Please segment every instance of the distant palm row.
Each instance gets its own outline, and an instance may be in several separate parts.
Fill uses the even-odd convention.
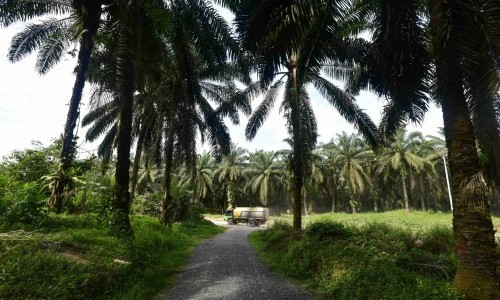
[[[230,153],[230,138],[224,118],[237,124],[239,111],[251,116],[245,132],[248,140],[254,137],[278,99],[289,131],[291,149],[289,160],[295,231],[300,231],[304,188],[313,177],[317,127],[307,88],[314,87],[348,121],[355,125],[371,147],[378,148],[389,143],[399,128],[410,121],[421,122],[432,98],[443,109],[445,137],[451,174],[451,187],[454,204],[454,226],[459,265],[455,281],[457,289],[472,298],[485,299],[495,294],[495,245],[487,195],[488,188],[499,185],[500,153],[499,111],[500,3],[496,0],[261,0],[219,0],[215,1],[235,14],[233,28],[227,24],[209,0],[0,0],[0,24],[8,26],[17,21],[36,20],[14,37],[8,54],[11,61],[17,61],[33,51],[38,51],[37,71],[45,74],[73,45],[78,44],[78,66],[64,134],[60,170],[53,183],[51,203],[58,213],[62,211],[74,153],[74,131],[78,118],[82,91],[86,80],[93,84],[91,105],[93,109],[83,120],[84,125],[91,125],[87,138],[91,140],[105,135],[99,153],[106,160],[116,148],[115,190],[112,205],[114,216],[113,226],[119,231],[129,232],[130,184],[135,185],[136,177],[130,178],[130,150],[135,140],[137,146],[133,169],[140,167],[141,156],[162,161],[164,167],[162,221],[169,224],[173,166],[182,162],[195,170],[197,133],[210,143],[214,157],[220,158]],[[377,127],[357,105],[354,96],[362,89],[370,89],[387,100],[380,123]],[[343,177],[353,195],[359,194],[362,176]],[[332,78],[346,80],[344,91],[333,84]],[[250,101],[261,95],[263,99],[252,113]],[[402,168],[401,175],[404,179],[413,176],[410,168]],[[371,33],[371,41],[357,37],[365,29]],[[351,174],[360,169],[353,164],[349,166]],[[477,146],[481,149],[483,164],[479,160]],[[421,169],[426,164],[419,162],[414,168]],[[257,81],[252,83],[251,74],[257,74]],[[357,197],[353,198],[351,207],[356,207]],[[390,165],[395,167],[398,159],[392,159]]]
[[[445,151],[444,141],[437,137],[424,138],[419,131],[407,134],[403,131],[398,131],[396,139],[387,147],[376,153],[358,136],[344,133],[326,144],[322,144],[313,151],[312,172],[304,183],[303,194],[304,213],[330,211],[335,212],[378,211],[402,208],[409,212],[410,207],[421,209],[446,210],[450,208],[443,158]],[[285,213],[293,206],[292,192],[291,151],[287,149],[276,151],[260,151],[250,152],[241,148],[235,148],[218,163],[209,153],[199,154],[194,172],[190,172],[183,164],[174,169],[174,181],[182,194],[189,193],[191,199],[207,207],[218,208],[219,212],[230,206],[253,206],[262,205],[271,207],[275,213]],[[138,196],[154,201],[154,194],[161,190],[163,170],[152,164],[146,164],[138,170],[137,186],[132,187],[132,191],[137,191]]]

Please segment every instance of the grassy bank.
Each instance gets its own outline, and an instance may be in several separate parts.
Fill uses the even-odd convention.
[[[412,231],[419,231],[437,226],[442,226],[452,228],[452,213],[434,212],[412,211],[406,215],[403,210],[396,210],[381,213],[372,212],[355,214],[339,213],[312,214],[307,216],[303,216],[303,224],[306,226],[312,223],[320,221],[333,222],[340,222],[346,225],[357,227],[376,222],[380,222],[394,227],[401,228]],[[500,245],[500,217],[496,216],[492,216],[492,220],[493,226],[496,231],[495,238]],[[292,223],[292,215],[283,215],[280,217],[271,217],[270,225],[276,220],[283,222]]]
[[[319,295],[333,299],[458,299],[452,289],[451,280],[456,269],[456,259],[451,224],[451,216],[441,214],[417,213],[405,215],[400,212],[349,215],[343,214],[330,214],[308,217],[307,226],[301,239],[294,238],[287,220],[277,220],[272,227],[264,231],[253,233],[249,239],[273,272],[284,275],[297,281]]]
[[[134,241],[130,242],[115,237],[109,234],[107,226],[98,217],[91,215],[53,217],[42,229],[32,230],[19,230],[0,233],[0,299],[149,299],[174,281],[173,273],[187,260],[192,250],[201,240],[219,233],[222,229],[206,221],[188,225],[176,224],[171,230],[149,217],[135,216],[131,220],[135,235]]]

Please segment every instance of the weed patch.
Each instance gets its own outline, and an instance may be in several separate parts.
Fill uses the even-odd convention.
[[[188,226],[176,223],[171,230],[160,224],[153,218],[141,216],[133,216],[131,220],[135,235],[134,240],[129,241],[118,238],[109,234],[108,226],[94,215],[82,215],[78,216],[53,216],[47,226],[34,232],[20,230],[0,233],[0,299],[148,299],[154,297],[161,289],[174,282],[173,273],[183,265],[198,242],[222,231],[214,224],[201,221],[195,224],[191,221]]]
[[[273,271],[298,281],[312,291],[325,298],[334,299],[458,299],[453,290],[451,280],[456,269],[456,263],[451,228],[440,226],[435,227],[427,226],[420,230],[409,229],[407,223],[397,227],[377,220],[370,222],[342,222],[323,219],[308,224],[300,240],[290,238],[291,231],[286,222],[280,221],[277,225],[263,231],[252,233],[249,238],[253,246],[257,249],[268,266]]]

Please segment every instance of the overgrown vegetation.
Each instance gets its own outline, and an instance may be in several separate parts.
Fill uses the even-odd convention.
[[[201,240],[221,232],[221,228],[208,221],[194,221],[175,224],[171,230],[149,216],[133,216],[131,220],[135,239],[127,241],[110,234],[107,224],[102,218],[94,214],[51,216],[49,221],[33,230],[33,226],[18,226],[16,230],[0,233],[0,299],[149,299],[155,296],[158,292],[174,282],[174,274],[186,260],[194,246]]]
[[[111,222],[116,234],[133,236],[129,218],[130,210],[156,216],[167,226],[193,217],[191,205],[202,203],[224,209],[227,201],[232,205],[279,202],[282,213],[292,207],[294,231],[298,236],[302,229],[302,216],[314,211],[382,211],[403,207],[408,214],[413,208],[441,211],[449,209],[447,199],[454,198],[454,236],[460,264],[455,277],[455,288],[473,299],[495,298],[498,287],[498,262],[489,205],[498,212],[499,156],[500,134],[498,100],[500,81],[498,62],[500,43],[497,20],[500,7],[499,1],[392,0],[388,1],[311,1],[197,0],[161,1],[154,0],[38,1],[0,1],[0,27],[30,21],[12,40],[8,56],[10,62],[16,62],[33,52],[38,51],[36,69],[44,74],[68,53],[78,56],[78,67],[62,143],[53,149],[61,149],[59,155],[39,149],[16,152],[0,168],[0,223],[6,228],[29,226],[45,228],[51,221],[49,210],[72,213],[92,212]],[[231,140],[226,122],[240,123],[239,111],[250,116],[245,132],[246,139],[253,139],[279,98],[289,137],[290,150],[283,150],[274,162],[274,154],[257,153],[248,159],[231,154]],[[318,130],[309,88],[315,88],[365,139],[345,134],[316,150]],[[86,139],[92,141],[103,137],[97,153],[105,168],[114,158],[116,169],[97,171],[95,157],[78,161],[74,133],[78,118],[81,93],[87,80],[92,83],[91,110],[82,122],[90,127]],[[422,122],[430,101],[437,101],[443,112],[445,140],[423,138],[421,134],[407,134],[401,129],[409,122]],[[385,100],[380,123],[376,126],[356,103],[355,96],[363,89],[369,89]],[[209,142],[213,156],[226,159],[218,167],[202,170],[197,168],[196,136]],[[219,14],[214,4],[221,5],[236,15],[232,27]],[[444,183],[446,151],[450,167],[449,198]],[[144,169],[143,191],[139,191],[139,170]],[[317,228],[315,234],[333,233],[337,229]],[[253,112],[251,103],[260,95],[265,96]],[[375,157],[366,144],[374,148],[385,146]],[[133,144],[137,146],[132,169],[130,157]],[[361,31],[371,32],[369,40],[358,37]],[[339,88],[333,79],[346,81],[345,88]],[[361,235],[350,229],[342,233],[354,237]],[[251,71],[257,72],[257,82],[251,82]],[[308,245],[307,232],[300,244]],[[217,174],[218,181],[214,186],[210,179]],[[48,208],[43,202],[50,195]],[[251,167],[245,173],[240,166]]]
[[[311,221],[304,231],[302,237],[298,240],[291,229],[290,222],[285,220],[277,220],[271,228],[251,234],[250,241],[259,252],[272,271],[279,273],[295,280],[321,296],[330,299],[458,299],[453,290],[451,281],[456,270],[457,264],[451,227],[442,225],[440,220],[435,222],[432,214],[427,214],[426,222],[419,218],[408,218],[399,210],[400,220],[390,225],[384,222],[383,214],[379,214],[379,222],[363,218],[363,214],[358,214],[357,218],[359,222],[346,222],[346,217],[337,222],[336,214],[325,215],[321,220]],[[420,224],[426,224],[425,228],[419,228]]]

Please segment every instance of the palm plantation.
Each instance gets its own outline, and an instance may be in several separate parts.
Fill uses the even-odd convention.
[[[287,130],[293,143],[292,158],[294,201],[294,229],[301,230],[302,192],[305,178],[309,176],[311,171],[311,155],[317,139],[317,130],[315,117],[311,105],[311,100],[306,87],[310,84],[350,122],[356,125],[370,143],[375,146],[378,139],[375,126],[366,114],[357,106],[353,97],[340,89],[322,75],[323,66],[347,58],[338,56],[337,44],[343,44],[339,31],[345,30],[343,9],[333,1],[322,1],[310,14],[305,10],[298,13],[304,13],[303,20],[307,20],[310,29],[306,30],[293,22],[289,24],[286,20],[294,15],[293,5],[282,5],[265,1],[262,5],[252,1],[243,1],[235,10],[237,30],[242,37],[244,47],[253,52],[258,63],[257,68],[261,87],[265,97],[252,115],[246,128],[246,136],[249,140],[253,139],[274,105],[278,97],[283,93],[280,107],[287,121]],[[268,31],[266,27],[274,23],[278,26],[291,27],[285,31],[279,32]],[[276,15],[277,19],[273,19],[275,12],[284,8],[284,15]],[[267,17],[268,24],[262,22],[258,17]],[[282,48],[274,47],[277,42]]]
[[[302,214],[334,211],[352,213],[403,209],[410,216],[421,210],[449,211],[450,207],[442,158],[447,150],[453,206],[453,236],[457,261],[453,284],[456,292],[471,299],[496,299],[498,291],[498,255],[490,209],[497,209],[500,151],[499,97],[500,9],[498,1],[392,0],[313,1],[243,0],[161,0],[78,1],[0,0],[0,25],[5,27],[17,22],[38,21],[27,25],[12,41],[8,59],[15,62],[32,52],[38,52],[36,70],[44,74],[61,59],[71,46],[78,45],[78,63],[57,168],[51,169],[52,189],[40,188],[57,214],[66,209],[71,213],[88,206],[88,194],[101,190],[103,200],[98,214],[108,215],[113,233],[125,239],[133,239],[130,212],[146,212],[157,217],[174,232],[174,223],[189,215],[186,209],[201,206],[223,212],[227,207],[264,205],[281,212],[291,209],[293,216],[292,242],[314,231],[303,230]],[[276,105],[284,117],[291,150],[272,152],[246,150],[233,145],[226,122],[240,123],[240,114],[251,115],[244,134],[248,140],[254,139]],[[86,138],[91,141],[103,137],[97,153],[103,168],[87,180],[82,179],[92,164],[76,158],[75,134],[83,88],[87,81],[92,84],[91,110],[81,123],[89,127]],[[317,146],[318,130],[312,102],[316,94],[328,101],[361,135],[342,133],[329,143]],[[438,103],[443,111],[445,149],[436,138],[425,137],[419,132],[406,133],[404,127],[410,122],[421,123],[431,101]],[[356,102],[356,95],[366,88],[386,100],[378,127]],[[449,274],[436,262],[420,263],[413,261],[397,263],[404,267],[418,265],[416,272],[439,265],[433,272]],[[228,24],[214,7],[220,5],[234,13],[234,23]],[[210,145],[210,154],[197,155],[197,137]],[[8,176],[1,175],[0,186],[13,185]],[[0,174],[15,169],[11,163],[0,168]],[[363,30],[371,35],[369,41],[358,36]],[[101,175],[105,184],[91,183]],[[16,212],[14,205],[4,210],[11,214]],[[0,188],[0,196],[10,195],[6,189]],[[346,88],[341,88],[335,80],[343,80]],[[22,162],[18,154],[11,159]]]
[[[384,178],[387,178],[391,171],[395,171],[399,173],[403,192],[404,209],[406,213],[409,213],[408,186],[408,182],[410,183],[410,187],[414,187],[416,178],[426,167],[430,167],[433,172],[432,163],[424,158],[415,153],[418,149],[417,146],[423,142],[421,134],[417,133],[412,133],[408,136],[403,130],[397,132],[394,140],[380,158],[378,165],[378,171],[384,174]]]

